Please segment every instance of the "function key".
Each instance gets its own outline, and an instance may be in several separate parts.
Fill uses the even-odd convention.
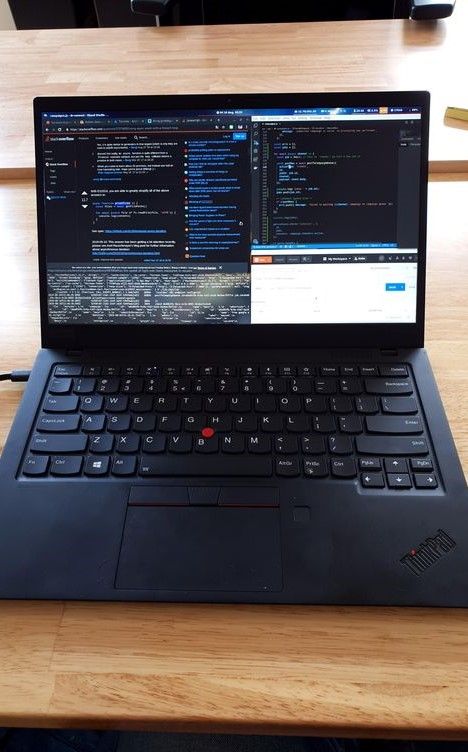
[[[363,487],[368,488],[385,488],[385,483],[383,475],[381,472],[371,472],[369,473],[361,473],[361,483]]]
[[[160,370],[159,366],[153,365],[145,366],[140,367],[140,375],[145,376],[156,376],[160,375]]]
[[[258,366],[250,365],[243,365],[245,366],[241,366],[241,368],[240,372],[242,376],[258,376]]]
[[[315,375],[316,371],[315,367],[311,365],[302,365],[297,367],[297,375],[301,377],[306,377]]]
[[[140,370],[138,366],[123,366],[121,370],[121,374],[123,375],[132,376],[138,375]]]
[[[260,369],[260,376],[264,376],[267,377],[272,376],[276,376],[277,374],[277,366],[271,365],[261,365],[259,371]]]
[[[218,369],[218,375],[221,376],[235,376],[236,374],[236,366],[225,365],[223,366],[219,366]]]
[[[164,366],[161,371],[163,376],[176,376],[180,375],[180,367],[178,366]]]
[[[366,458],[359,458],[359,469],[366,471],[370,471],[381,470],[381,460],[377,458],[370,457]]]
[[[102,366],[102,375],[105,376],[116,376],[120,374],[120,366],[112,365]]]
[[[339,370],[338,366],[321,366],[320,369],[320,375],[323,376],[338,376],[339,374]]]
[[[200,366],[199,369],[200,376],[212,376],[217,375],[217,367],[215,366]]]
[[[101,366],[88,365],[83,367],[83,376],[97,376],[101,375]]]
[[[349,365],[345,366],[341,366],[340,368],[340,372],[342,376],[357,376],[359,375],[359,371],[357,366],[354,366]]]
[[[404,473],[390,473],[386,475],[389,488],[396,489],[407,489],[412,487],[411,480],[409,475]]]
[[[408,371],[406,365],[391,365],[387,366],[380,366],[380,375],[387,377],[404,377],[408,376]]]
[[[64,365],[58,365],[55,367],[54,374],[56,376],[62,377],[62,376],[66,377],[79,376],[82,371],[82,366],[80,365],[62,364]]]
[[[415,472],[429,472],[433,470],[433,465],[431,459],[425,459],[413,458],[410,460],[411,464],[411,469]]]
[[[186,366],[181,368],[181,374],[182,376],[191,377],[198,376],[198,372],[199,370],[198,366]]]
[[[436,477],[433,473],[425,474],[427,473],[417,473],[413,475],[414,483],[415,487],[420,489],[424,489],[437,488],[438,485]]]
[[[66,394],[70,391],[72,382],[71,378],[65,378],[53,378],[50,382],[48,390],[50,394]]]
[[[33,456],[29,455],[25,460],[23,467],[23,474],[27,476],[38,476],[46,474],[48,466],[49,460],[49,456]]]
[[[408,471],[406,460],[400,458],[393,457],[389,458],[385,458],[385,469],[387,473],[407,473]]]
[[[359,368],[360,372],[360,375],[365,376],[378,376],[378,366],[362,365]]]
[[[280,366],[279,367],[279,375],[285,377],[293,376],[297,375],[297,370],[296,366],[284,365]]]

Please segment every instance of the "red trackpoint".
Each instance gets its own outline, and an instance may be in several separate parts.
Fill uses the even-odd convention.
[[[213,428],[209,427],[206,427],[201,430],[201,433],[204,438],[212,438],[215,432]]]

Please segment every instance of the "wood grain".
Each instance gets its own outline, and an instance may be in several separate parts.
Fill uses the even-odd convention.
[[[468,734],[468,610],[395,609],[153,604],[120,604],[0,602],[0,725],[299,734],[410,738],[466,738]],[[429,185],[429,212],[427,345],[465,471],[468,467],[468,363],[466,290],[468,283],[466,240],[468,233],[468,182],[447,174]],[[0,182],[0,369],[29,366],[39,345],[34,193],[32,181]],[[0,445],[6,435],[22,392],[22,385],[0,384]]]
[[[0,122],[0,178],[22,178],[33,175],[32,116],[31,108],[34,95],[53,95],[267,92],[416,89],[429,89],[433,95],[430,154],[431,170],[468,170],[468,134],[463,124],[453,120],[443,121],[447,105],[468,106],[465,69],[466,31],[468,24],[468,0],[458,0],[453,18],[436,23],[399,20],[226,26],[20,31],[0,31],[0,96],[3,116]]]

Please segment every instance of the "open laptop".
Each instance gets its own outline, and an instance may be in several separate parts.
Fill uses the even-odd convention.
[[[429,94],[424,92],[209,96],[40,98],[33,103],[35,116],[42,345],[0,462],[0,596],[6,598],[37,598],[359,604],[464,605],[468,603],[468,513],[466,484],[423,345]]]

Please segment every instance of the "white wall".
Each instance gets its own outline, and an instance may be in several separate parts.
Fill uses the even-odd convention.
[[[16,29],[13,19],[7,0],[0,0],[0,30],[12,29]]]

